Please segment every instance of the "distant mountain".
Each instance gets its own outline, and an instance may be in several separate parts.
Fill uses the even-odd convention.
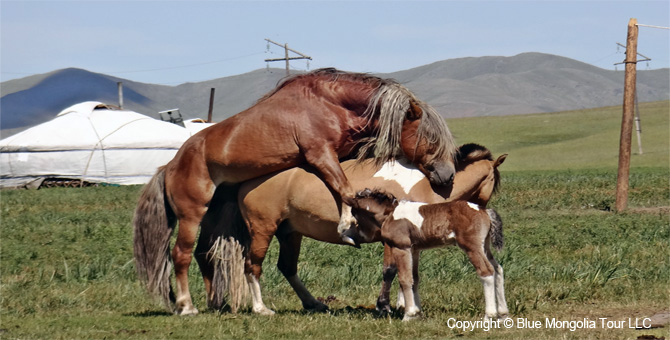
[[[624,72],[610,71],[564,57],[539,53],[525,53],[511,57],[483,57],[446,60],[411,69],[377,76],[396,79],[434,107],[445,117],[456,117],[553,112],[622,104]],[[209,104],[210,88],[215,88],[214,121],[220,121],[247,108],[276,85],[284,76],[284,70],[262,69],[240,75],[175,86],[146,84],[74,68],[70,68],[0,83],[0,126],[6,138],[6,129],[17,131],[50,119],[64,108],[79,102],[93,100],[113,104],[118,103],[117,81],[123,82],[125,108],[155,117],[159,111],[178,107],[185,118],[206,118]],[[637,81],[638,97],[641,102],[670,99],[670,69],[638,71]]]

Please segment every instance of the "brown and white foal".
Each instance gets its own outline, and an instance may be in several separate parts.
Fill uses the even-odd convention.
[[[377,303],[378,309],[391,309],[388,305],[388,291],[397,271],[401,288],[405,301],[405,313],[403,321],[411,320],[420,314],[420,301],[418,293],[418,256],[420,250],[456,244],[465,251],[476,271],[484,287],[485,309],[485,319],[507,317],[508,311],[504,295],[504,281],[502,268],[493,257],[490,248],[491,242],[498,251],[503,247],[502,221],[496,211],[462,200],[432,204],[407,201],[398,201],[393,195],[377,190],[366,189],[356,195],[352,208],[352,212],[362,228],[381,228],[381,236],[385,246],[382,292]]]

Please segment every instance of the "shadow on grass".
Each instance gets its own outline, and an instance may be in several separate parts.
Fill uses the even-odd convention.
[[[169,316],[174,316],[174,314],[164,310],[145,310],[147,311],[138,312],[126,313],[122,314],[123,316],[134,317],[148,317]]]

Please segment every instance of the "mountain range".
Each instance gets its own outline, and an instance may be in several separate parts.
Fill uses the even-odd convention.
[[[553,112],[617,105],[622,103],[624,72],[607,70],[561,56],[531,52],[509,57],[492,56],[451,59],[397,72],[376,75],[385,78],[393,78],[410,89],[420,98],[433,106],[445,118]],[[124,108],[158,118],[158,111],[179,108],[184,118],[207,118],[211,88],[215,88],[213,121],[220,121],[251,106],[261,97],[276,86],[286,74],[282,69],[261,69],[239,75],[174,86],[147,84],[75,68],[68,68],[0,83],[0,127],[3,137],[51,119],[64,108],[83,101],[99,101],[113,105],[118,103],[117,81],[123,83]],[[637,71],[638,101],[644,102],[670,99],[670,68]]]

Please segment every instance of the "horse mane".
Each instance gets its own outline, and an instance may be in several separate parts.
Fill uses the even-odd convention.
[[[456,159],[456,163],[457,167],[460,165],[464,166],[473,162],[486,159],[487,160],[493,160],[493,156],[489,149],[481,145],[472,143],[461,145],[458,149],[458,153]]]
[[[257,104],[269,98],[288,85],[306,78],[314,78],[327,77],[331,81],[346,80],[368,84],[374,87],[378,87],[388,82],[392,82],[392,80],[384,79],[365,73],[359,73],[343,71],[330,67],[332,68],[323,68],[312,71],[308,73],[294,75],[285,77],[280,80],[275,88],[266,94],[257,101]]]
[[[403,153],[400,146],[402,128],[406,113],[410,107],[410,101],[415,102],[423,112],[418,132],[418,140],[424,140],[437,147],[434,158],[453,159],[457,152],[453,137],[445,121],[433,107],[415,97],[413,93],[393,79],[385,79],[365,73],[358,73],[342,71],[334,68],[321,68],[308,73],[287,77],[280,81],[276,88],[257,101],[262,102],[290,84],[303,79],[319,77],[328,77],[332,81],[348,81],[366,84],[375,89],[369,99],[367,107],[363,114],[367,118],[368,124],[377,119],[379,123],[370,137],[362,139],[357,158],[359,163],[369,157],[373,157],[377,166],[392,160]]]
[[[355,199],[372,199],[376,202],[381,205],[389,204],[393,205],[397,200],[395,196],[390,193],[385,192],[383,189],[379,188],[369,189],[367,188],[364,190],[356,193]]]
[[[417,142],[425,139],[427,143],[433,144],[436,148],[433,158],[453,159],[456,154],[455,142],[445,120],[428,104],[416,98],[412,92],[402,85],[391,79],[385,79],[370,100],[365,114],[370,122],[376,117],[379,123],[372,136],[364,141],[357,158],[359,162],[372,155],[376,165],[380,166],[384,163],[393,160],[398,156],[402,155],[400,144],[403,123],[405,119],[405,115],[410,108],[410,101],[414,102],[423,112],[418,131]]]
[[[456,170],[459,171],[463,170],[466,166],[477,161],[484,160],[494,161],[494,159],[490,150],[482,145],[472,143],[460,145],[456,158]],[[498,192],[500,181],[500,173],[498,169],[494,167],[494,193]]]

